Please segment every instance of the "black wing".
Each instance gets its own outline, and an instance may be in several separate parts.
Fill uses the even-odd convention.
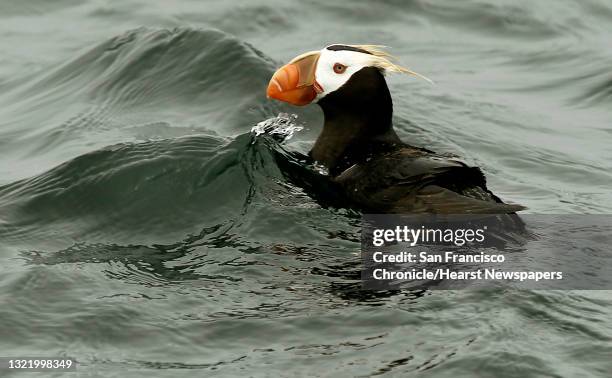
[[[367,162],[355,165],[340,174],[336,179],[345,189],[351,198],[365,209],[379,212],[400,213],[482,214],[508,214],[524,209],[521,205],[504,203],[487,189],[485,177],[478,167],[470,167],[459,161],[454,160],[422,150],[407,148],[403,148],[396,151],[374,158]]]

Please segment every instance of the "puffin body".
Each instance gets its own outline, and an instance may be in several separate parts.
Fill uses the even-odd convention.
[[[361,210],[372,213],[507,214],[524,209],[523,206],[504,203],[487,189],[485,177],[479,168],[468,166],[462,162],[439,155],[429,150],[412,146],[403,142],[394,131],[392,123],[393,104],[384,76],[385,72],[400,72],[423,77],[392,62],[387,54],[376,46],[366,45],[331,45],[319,51],[308,52],[297,57],[277,71],[270,81],[267,92],[269,97],[300,106],[316,102],[323,110],[325,121],[323,128],[309,155],[316,162],[323,165],[329,170],[331,179],[341,190],[346,198]]]

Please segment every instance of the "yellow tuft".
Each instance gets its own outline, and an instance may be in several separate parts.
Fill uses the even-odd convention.
[[[378,45],[346,45],[367,51],[372,57],[372,62],[375,66],[388,72],[404,73],[418,77],[432,84],[435,82],[425,76],[400,65],[394,62],[396,58],[390,54],[385,50],[386,46]]]

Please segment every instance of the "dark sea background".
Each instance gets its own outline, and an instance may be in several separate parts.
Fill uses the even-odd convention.
[[[609,291],[539,291],[507,289],[379,293],[360,291],[360,219],[353,211],[322,207],[288,177],[301,163],[294,152],[307,153],[323,123],[319,107],[296,108],[266,99],[265,89],[274,70],[296,55],[334,43],[386,44],[401,63],[435,80],[435,85],[407,76],[388,76],[397,132],[406,142],[456,156],[483,169],[491,189],[504,200],[527,205],[529,214],[610,214],[612,207],[612,2],[603,0],[561,1],[300,1],[32,0],[0,1],[0,356],[71,356],[79,360],[78,376],[123,377],[294,376],[545,377],[612,377],[612,296]],[[298,114],[297,124],[305,127],[282,145],[266,135],[254,138],[250,128],[281,113]]]

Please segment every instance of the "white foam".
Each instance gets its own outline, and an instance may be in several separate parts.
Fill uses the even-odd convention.
[[[279,137],[281,143],[285,142],[293,137],[294,133],[303,129],[303,126],[298,125],[296,121],[298,117],[296,114],[280,113],[277,116],[260,122],[256,125],[252,127],[251,132],[257,137],[263,134],[273,135],[278,141]]]

